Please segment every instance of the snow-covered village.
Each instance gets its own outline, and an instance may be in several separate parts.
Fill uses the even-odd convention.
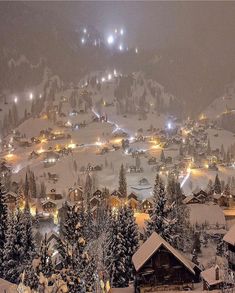
[[[6,1],[0,3],[0,255],[0,293],[145,293],[194,291],[198,293],[205,291],[235,293],[235,65],[234,60],[235,2],[141,2],[129,1],[66,2],[34,1],[30,2]]]

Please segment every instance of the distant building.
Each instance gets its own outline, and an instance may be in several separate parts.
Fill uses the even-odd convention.
[[[81,186],[77,186],[79,187],[71,188],[69,191],[68,196],[68,200],[72,203],[78,203],[82,202],[83,198],[83,190]]]
[[[153,206],[153,199],[151,198],[147,198],[149,199],[144,199],[141,204],[141,209],[143,212],[147,212],[148,213],[152,210]]]

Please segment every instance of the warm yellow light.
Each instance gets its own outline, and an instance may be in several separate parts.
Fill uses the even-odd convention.
[[[44,120],[47,120],[48,118],[47,114],[45,114],[40,117]]]
[[[199,118],[199,120],[203,120],[206,119],[206,116],[202,113]]]
[[[36,214],[36,208],[34,207],[30,207],[30,212],[32,216],[35,216]]]
[[[46,143],[47,141],[47,139],[46,138],[42,138],[41,141],[41,143]]]
[[[54,224],[58,224],[58,211],[56,210],[53,214],[53,218]]]
[[[46,151],[41,147],[38,151],[39,154],[44,153]]]
[[[160,147],[160,145],[158,144],[156,145],[154,145],[150,148],[153,149],[159,149]]]
[[[68,146],[68,148],[72,149],[76,148],[76,144],[71,142]]]

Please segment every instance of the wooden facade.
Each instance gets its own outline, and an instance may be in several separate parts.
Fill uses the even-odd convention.
[[[150,237],[134,255],[132,259],[136,270],[135,279],[135,293],[149,292],[150,289],[159,290],[176,290],[193,289],[193,283],[199,281],[199,277],[200,271],[198,267],[171,246],[160,236],[154,232]]]

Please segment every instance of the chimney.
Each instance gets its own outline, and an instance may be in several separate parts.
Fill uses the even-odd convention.
[[[220,279],[219,272],[219,268],[217,265],[215,268],[215,280],[219,280]]]

